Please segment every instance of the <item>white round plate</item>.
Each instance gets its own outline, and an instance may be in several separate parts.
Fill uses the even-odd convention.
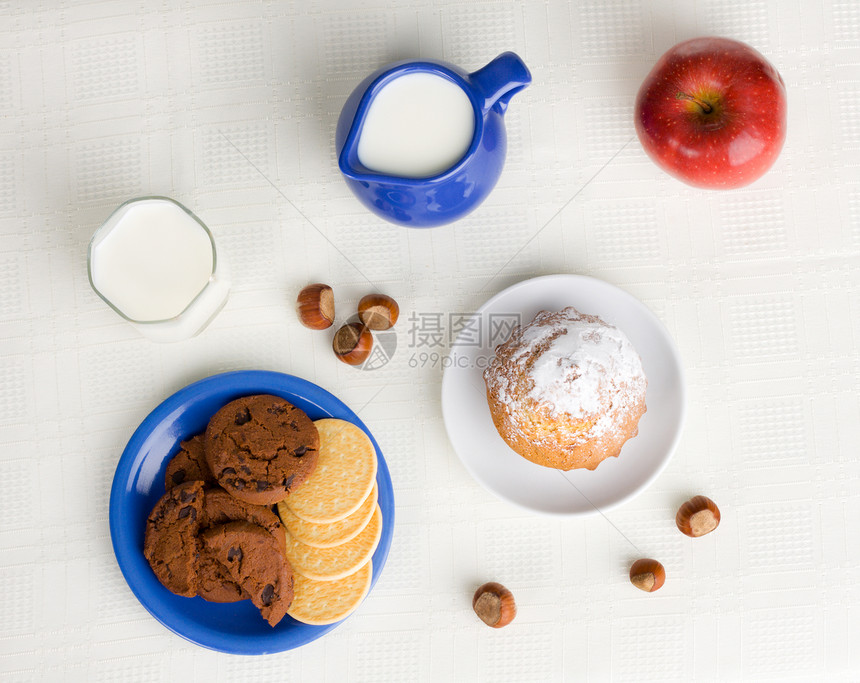
[[[468,471],[483,486],[503,500],[534,512],[558,515],[584,515],[603,511],[627,501],[645,489],[659,474],[670,460],[680,437],[685,413],[685,387],[679,354],[665,327],[645,305],[619,288],[593,277],[561,274],[534,278],[514,285],[491,298],[473,316],[450,349],[442,384],[442,406],[446,429],[455,450]],[[625,332],[640,355],[648,382],[646,398],[647,411],[639,423],[639,434],[625,444],[619,457],[606,459],[593,471],[583,469],[566,472],[537,465],[519,456],[501,439],[491,419],[482,372],[494,355],[494,348],[508,338],[513,324],[528,324],[540,310],[557,311],[572,305],[581,312],[596,315]]]

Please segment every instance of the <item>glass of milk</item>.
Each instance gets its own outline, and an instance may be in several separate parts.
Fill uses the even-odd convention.
[[[202,331],[226,303],[229,287],[223,263],[217,253],[213,236],[205,224],[183,205],[167,197],[143,197],[130,200],[118,207],[92,237],[88,252],[88,275],[93,289],[105,302],[146,337],[159,342],[180,341],[194,336]]]

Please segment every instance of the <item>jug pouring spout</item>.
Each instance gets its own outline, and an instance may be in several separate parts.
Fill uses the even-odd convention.
[[[531,83],[532,78],[530,72],[520,57],[512,52],[504,52],[480,69],[470,74],[469,78],[484,99],[483,108],[484,113],[493,108],[504,114],[511,98]]]

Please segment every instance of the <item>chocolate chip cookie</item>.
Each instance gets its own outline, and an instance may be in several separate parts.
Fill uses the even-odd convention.
[[[144,542],[144,554],[159,581],[172,592],[187,597],[192,597],[197,594],[198,582],[197,562],[200,550],[198,535],[202,517],[202,510],[204,499],[202,481],[192,481],[178,485],[170,490],[156,503],[147,520]]]
[[[203,515],[200,525],[200,532],[219,524],[245,520],[261,526],[271,533],[283,548],[285,540],[284,530],[277,515],[268,508],[261,505],[254,505],[235,498],[221,488],[212,488],[205,491],[203,499]],[[219,562],[212,553],[202,547],[198,569],[198,584],[197,595],[210,602],[236,602],[250,597],[241,586],[234,581],[226,567]]]
[[[285,552],[285,530],[277,515],[269,508],[240,501],[219,487],[205,490],[200,533],[211,527],[234,521],[248,521],[265,529],[273,536],[281,552]],[[202,548],[198,569],[199,581],[198,595],[207,601],[216,602],[233,602],[250,597],[244,589],[234,581],[227,569],[221,564],[211,552]]]
[[[285,530],[277,514],[271,509],[265,506],[252,504],[239,500],[222,489],[214,488],[205,491],[201,532],[213,526],[233,521],[248,521],[262,527],[274,536],[279,548],[283,551],[286,546]]]
[[[233,580],[249,594],[251,600],[271,626],[275,626],[285,615],[293,599],[293,575],[291,567],[272,534],[258,525],[245,521],[233,521],[206,529],[201,535],[204,549],[226,568]]]
[[[198,577],[198,584],[197,595],[207,601],[218,603],[230,603],[239,601],[251,597],[233,579],[226,568],[209,552],[202,548],[197,567]]]
[[[228,493],[244,501],[260,505],[270,505],[284,499],[288,493],[305,481],[316,467],[319,445],[319,436],[315,426],[305,413],[282,398],[270,395],[256,395],[237,399],[224,406],[211,419],[205,432],[204,449],[207,464],[218,482]]]
[[[204,435],[199,434],[186,441],[181,442],[179,451],[167,464],[165,475],[165,489],[169,490],[175,486],[187,481],[200,480],[207,486],[212,486],[217,483],[209,468],[205,458],[203,443]]]

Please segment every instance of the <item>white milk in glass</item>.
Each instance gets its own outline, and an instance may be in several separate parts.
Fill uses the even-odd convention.
[[[216,254],[211,234],[192,214],[179,204],[166,198],[145,198],[129,202],[120,207],[97,232],[90,245],[89,267],[92,286],[108,303],[129,320],[145,335],[157,341],[173,341],[188,338],[201,331],[225,303],[229,287],[222,275],[220,263],[216,277]]]
[[[369,170],[394,176],[409,178],[425,178],[440,174],[455,165],[467,152],[475,133],[475,113],[470,99],[461,87],[444,77],[429,73],[413,73],[399,76],[383,86],[373,99],[365,115],[357,146],[358,161]]]

